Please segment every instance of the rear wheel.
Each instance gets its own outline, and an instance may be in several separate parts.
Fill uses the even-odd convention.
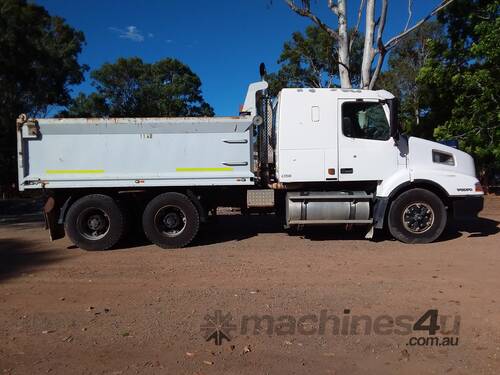
[[[394,237],[399,240],[406,243],[427,243],[432,242],[438,238],[442,233],[446,225],[447,217],[445,206],[439,197],[428,190],[416,188],[403,193],[392,202],[389,212],[388,221],[389,230]]]
[[[68,236],[75,245],[86,250],[105,250],[110,248],[116,244],[123,235],[125,224],[125,219],[122,211],[111,197],[105,195],[95,194],[85,196],[79,199],[69,208],[65,223],[65,230]]]
[[[187,196],[179,193],[169,192],[160,195],[154,198],[146,207],[143,214],[143,228],[146,235],[151,242],[163,248],[179,248],[188,245],[195,237],[199,229],[199,214],[195,206]]]

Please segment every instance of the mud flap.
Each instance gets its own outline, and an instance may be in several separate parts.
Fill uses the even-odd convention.
[[[59,206],[57,205],[56,201],[53,197],[49,197],[46,202],[44,206],[43,211],[45,222],[46,227],[44,228],[49,230],[49,234],[51,241],[52,241],[65,237],[64,225],[58,223],[58,221],[60,210]]]

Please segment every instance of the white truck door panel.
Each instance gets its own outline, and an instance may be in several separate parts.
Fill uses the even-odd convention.
[[[337,107],[329,91],[312,89],[284,89],[280,95],[280,119],[278,129],[278,163],[277,168],[279,180],[283,182],[299,182],[322,181],[338,178],[338,150],[337,131],[335,123],[337,116]],[[334,174],[329,174],[327,170],[334,171]]]
[[[392,137],[386,140],[380,139],[370,139],[360,138],[356,133],[346,135],[343,124],[343,120],[346,115],[347,110],[343,109],[343,103],[359,103],[360,101],[347,99],[339,100],[338,115],[339,165],[338,177],[340,181],[353,181],[382,180],[395,172],[398,167],[398,150],[395,146]],[[376,105],[377,101],[366,101],[361,103],[368,103]],[[386,118],[388,123],[388,109],[384,108]]]

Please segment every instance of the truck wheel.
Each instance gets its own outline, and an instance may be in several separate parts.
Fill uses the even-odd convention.
[[[87,250],[105,250],[110,248],[118,242],[124,233],[125,221],[124,214],[115,201],[109,196],[97,194],[85,196],[79,199],[69,208],[65,222],[65,231],[73,243],[80,248]]]
[[[195,237],[199,229],[199,214],[195,206],[187,196],[179,193],[170,192],[159,195],[149,202],[144,211],[142,220],[144,232],[149,240],[158,246],[166,249],[183,247],[189,244]]]
[[[430,243],[437,239],[442,233],[446,225],[447,215],[445,207],[440,198],[428,190],[416,188],[403,193],[394,200],[390,207],[388,219],[388,225],[390,233],[397,239],[405,243]]]

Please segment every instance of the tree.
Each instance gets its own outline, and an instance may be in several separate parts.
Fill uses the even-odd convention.
[[[120,117],[175,116],[213,116],[213,109],[204,100],[201,94],[201,82],[198,76],[190,70],[188,66],[175,59],[167,58],[152,64],[144,63],[139,57],[121,58],[112,64],[108,63],[90,73],[97,91],[88,95],[80,93],[66,110],[59,115],[66,117],[99,117],[103,116]]]
[[[306,28],[305,33],[295,32],[292,35],[291,40],[284,43],[282,52],[277,62],[281,65],[279,71],[268,75],[265,79],[269,82],[271,95],[276,95],[283,87],[335,87],[335,81],[338,77],[338,58],[336,44],[335,40],[331,38],[329,34],[318,26],[312,25]],[[351,59],[350,80],[353,82],[359,82],[360,78],[360,71],[362,47],[362,40],[357,38],[354,46]]]
[[[407,133],[427,138],[432,138],[434,126],[426,120],[426,115],[429,111],[427,97],[427,90],[426,85],[422,82],[417,82],[417,76],[429,57],[431,50],[430,45],[434,42],[439,41],[440,43],[444,42],[443,32],[441,24],[436,21],[430,21],[411,33],[394,48],[389,57],[388,62],[388,69],[382,73],[374,88],[382,88],[388,90],[400,99],[400,119],[404,128]]]
[[[321,20],[312,10],[310,0],[301,0],[300,5],[293,0],[284,0],[291,10],[303,17],[307,17],[319,27],[329,34],[336,42],[338,47],[338,63],[339,75],[342,88],[349,88],[353,86],[350,76],[353,47],[353,43],[358,36],[361,19],[364,11],[365,15],[365,29],[360,88],[372,89],[376,82],[381,71],[386,54],[411,32],[419,27],[431,17],[452,3],[455,0],[444,0],[424,18],[409,28],[412,12],[412,0],[408,0],[408,18],[405,29],[399,34],[391,38],[387,42],[383,42],[383,35],[387,19],[388,0],[381,0],[380,16],[375,20],[376,0],[360,0],[359,5],[356,24],[352,33],[348,33],[347,12],[347,0],[327,0],[327,6],[335,15],[337,19],[337,28],[330,26]],[[374,70],[372,69],[373,61],[378,54],[378,59]]]
[[[16,179],[16,147],[15,120],[22,112],[33,116],[43,114],[50,105],[65,105],[70,102],[69,85],[81,83],[86,66],[78,63],[77,58],[84,43],[84,35],[67,24],[62,18],[50,15],[43,7],[28,3],[24,0],[0,0],[0,168],[0,185],[12,184]]]
[[[500,22],[499,18],[500,0],[459,0],[447,9],[438,19],[445,26],[447,39],[445,42],[435,41],[432,46],[432,54],[418,76],[419,82],[426,85],[430,109],[428,117],[436,126],[434,136],[438,139],[457,139],[461,148],[474,156],[484,180],[488,179],[489,172],[500,167],[500,87],[497,82],[500,75],[500,46],[497,39],[500,34]]]

